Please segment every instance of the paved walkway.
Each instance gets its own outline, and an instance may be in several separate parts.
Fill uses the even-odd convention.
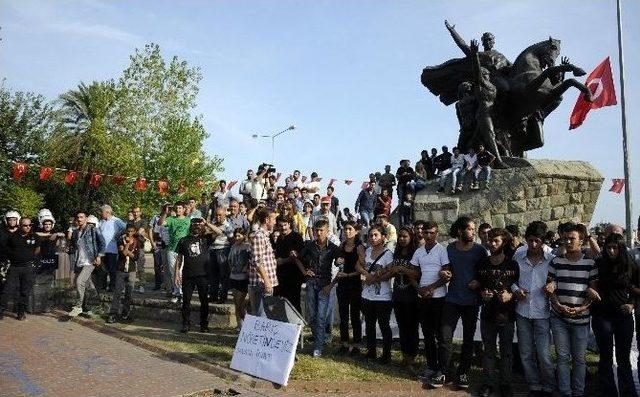
[[[0,397],[36,397],[43,396],[86,397],[141,396],[168,397],[187,395],[202,391],[204,395],[212,394],[215,389],[226,391],[233,386],[211,374],[192,367],[162,358],[147,351],[72,322],[60,322],[52,316],[29,316],[26,322],[20,322],[7,315],[0,323]],[[260,395],[243,389],[240,395]]]

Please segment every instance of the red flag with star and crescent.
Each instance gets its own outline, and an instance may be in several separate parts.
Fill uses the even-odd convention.
[[[611,106],[617,104],[615,89],[612,76],[609,57],[608,57],[598,65],[591,73],[586,80],[585,84],[590,90],[592,98],[592,102],[588,102],[585,98],[585,94],[581,93],[578,98],[570,117],[570,130],[579,127],[583,123],[587,116],[588,112],[592,109],[597,109],[606,106]]]

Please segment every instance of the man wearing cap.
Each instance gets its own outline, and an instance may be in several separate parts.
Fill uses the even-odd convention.
[[[104,269],[106,270],[98,281],[98,288],[105,288],[109,291],[113,291],[115,287],[117,259],[118,259],[118,247],[117,242],[119,238],[124,232],[126,226],[125,222],[112,214],[112,207],[106,204],[101,207],[101,219],[99,223],[99,229],[105,242]],[[106,284],[107,273],[109,277],[108,287]]]
[[[7,284],[0,298],[0,319],[2,318],[6,303],[11,296],[18,290],[19,294],[15,303],[18,321],[26,318],[25,312],[30,292],[33,287],[34,278],[34,274],[37,258],[40,252],[40,240],[36,234],[32,231],[32,221],[28,218],[22,218],[20,221],[20,227],[18,232],[13,233],[7,238],[5,247],[11,264],[7,274]]]
[[[329,238],[332,242],[337,236],[337,223],[335,215],[330,211],[331,202],[331,198],[328,196],[323,196],[320,201],[320,211],[312,216],[309,223],[308,227],[313,229],[313,225],[320,219],[326,219],[328,223],[329,233]]]

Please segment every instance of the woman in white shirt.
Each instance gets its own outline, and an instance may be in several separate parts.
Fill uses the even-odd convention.
[[[363,311],[365,318],[366,339],[367,347],[367,358],[376,359],[376,322],[378,323],[383,339],[383,353],[379,360],[383,364],[390,363],[392,336],[390,325],[390,317],[392,309],[392,294],[390,278],[392,274],[386,270],[393,262],[393,253],[385,247],[385,238],[386,232],[383,227],[376,225],[370,227],[368,235],[370,246],[366,249],[364,257],[358,264],[357,269],[365,278],[362,294],[363,302]]]

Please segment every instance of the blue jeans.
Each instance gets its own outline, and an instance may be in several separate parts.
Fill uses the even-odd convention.
[[[558,388],[561,395],[584,395],[585,384],[586,364],[585,359],[589,333],[589,325],[576,325],[567,323],[553,314],[550,318],[550,322],[553,335],[557,359],[557,372]]]
[[[550,352],[550,326],[549,319],[531,319],[517,315],[516,322],[517,326],[518,346],[526,381],[531,391],[540,391],[553,392],[555,384],[554,370]]]
[[[419,180],[415,180],[408,182],[407,186],[410,190],[411,192],[415,193],[425,188],[426,184],[425,181]]]
[[[458,184],[458,174],[463,170],[460,168],[455,167],[457,168],[452,168],[445,170],[441,173],[439,184],[440,188],[445,188],[447,179],[448,179],[448,175],[451,174],[452,182],[452,190],[455,189]]]
[[[374,218],[374,214],[373,211],[360,211],[359,213],[362,221],[366,223],[364,224],[368,227],[369,227],[371,220],[372,222]]]
[[[314,350],[323,350],[327,321],[327,311],[330,300],[330,294],[326,294],[322,292],[323,287],[316,279],[311,279],[306,282],[306,305],[309,323],[314,335]]]
[[[479,181],[480,174],[483,170],[484,171],[486,176],[484,180],[487,184],[490,180],[491,172],[491,167],[487,166],[478,166],[473,170],[474,172],[474,181],[477,182]]]

